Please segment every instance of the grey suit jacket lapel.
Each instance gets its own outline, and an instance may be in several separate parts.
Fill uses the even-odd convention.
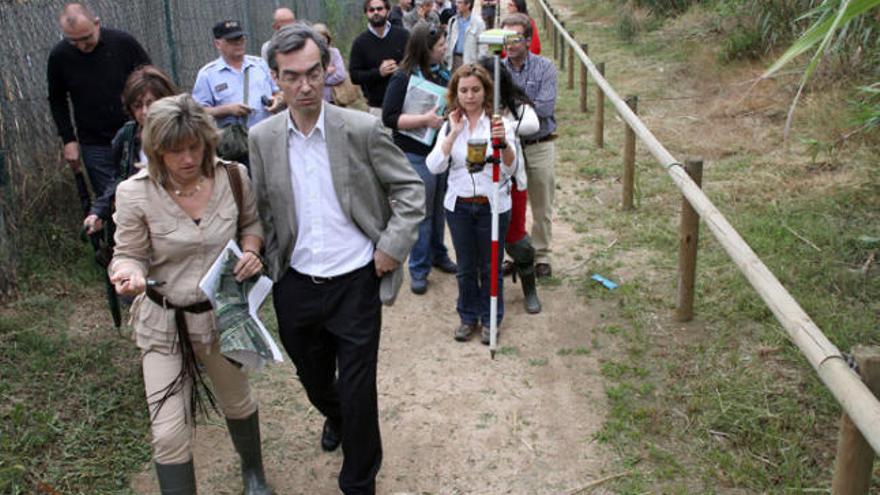
[[[345,124],[342,116],[337,113],[337,109],[330,104],[324,103],[325,130],[326,134],[325,138],[334,188],[342,210],[348,218],[352,220],[351,207],[351,199],[349,193],[350,181],[348,157],[348,149],[351,144],[347,142]]]
[[[288,148],[288,137],[287,118],[282,119],[277,119],[277,123],[273,129],[272,150],[270,157],[271,163],[274,164],[271,179],[280,185],[279,190],[283,193],[282,203],[287,205],[283,212],[275,212],[276,215],[280,213],[284,215],[294,239],[296,235],[296,219],[294,193],[292,186],[289,155]]]

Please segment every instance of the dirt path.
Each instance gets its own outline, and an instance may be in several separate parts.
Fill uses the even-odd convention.
[[[385,310],[378,376],[380,417],[385,458],[378,480],[378,493],[513,494],[565,493],[601,476],[607,461],[593,437],[604,421],[605,398],[593,345],[593,330],[609,323],[612,312],[603,301],[587,306],[564,271],[576,262],[562,254],[555,261],[559,281],[540,288],[544,310],[540,315],[528,315],[523,311],[521,287],[505,282],[507,311],[495,360],[490,360],[488,349],[476,339],[464,344],[453,341],[452,332],[458,322],[454,307],[457,290],[454,275],[432,273],[427,296],[415,296],[405,287],[394,307]],[[279,494],[314,494],[337,493],[336,480],[342,457],[339,451],[328,455],[319,448],[320,414],[310,406],[288,360],[251,379],[260,403],[267,474]],[[200,492],[214,494],[239,493],[236,457],[220,419],[197,431],[195,454]],[[555,242],[560,253],[571,252],[581,238],[566,223],[557,223]],[[131,483],[137,493],[159,493],[150,466]]]

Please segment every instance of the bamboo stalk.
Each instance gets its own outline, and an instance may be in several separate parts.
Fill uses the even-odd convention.
[[[675,312],[675,319],[680,322],[691,321],[693,317],[694,293],[699,227],[699,216],[684,196],[682,197],[679,234],[678,280],[677,304]],[[703,166],[703,160],[687,160],[685,166],[685,170],[698,187],[701,187]]]

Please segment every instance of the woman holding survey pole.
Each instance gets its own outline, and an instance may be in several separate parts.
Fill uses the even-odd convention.
[[[475,330],[481,327],[481,342],[487,346],[490,342],[490,313],[491,212],[494,208],[499,214],[499,234],[498,264],[504,247],[503,241],[509,219],[511,199],[505,187],[499,191],[497,204],[493,204],[492,193],[494,189],[491,164],[488,159],[492,155],[491,138],[498,138],[501,144],[501,174],[509,177],[514,173],[516,158],[514,123],[501,116],[491,116],[493,105],[493,83],[491,74],[479,64],[465,64],[457,70],[450,81],[447,94],[450,120],[441,127],[436,144],[425,162],[432,173],[439,174],[449,170],[448,190],[443,200],[459,267],[457,275],[459,292],[457,306],[461,322],[453,335],[457,341],[467,341]],[[497,279],[498,289],[497,319],[500,326],[503,315],[502,277],[499,270]]]
[[[425,184],[426,200],[426,214],[419,226],[418,238],[409,256],[409,269],[412,293],[423,294],[427,291],[427,278],[433,265],[448,273],[456,273],[457,267],[449,258],[447,249],[443,243],[445,220],[442,201],[445,193],[446,177],[433,175],[426,167],[425,160],[436,138],[436,131],[443,123],[442,113],[445,106],[445,89],[451,76],[442,64],[446,43],[444,30],[426,23],[420,23],[412,31],[405,48],[404,57],[395,73],[390,80],[384,97],[382,117],[385,125],[393,130],[393,140],[404,152],[413,168]]]
[[[191,447],[195,414],[202,398],[214,405],[214,395],[226,419],[235,448],[240,455],[245,494],[269,494],[262,465],[257,406],[251,394],[246,374],[220,353],[216,318],[209,302],[197,284],[231,239],[238,241],[243,253],[233,270],[239,282],[262,272],[260,253],[263,233],[247,172],[243,165],[218,160],[214,152],[218,138],[213,119],[187,94],[160,99],[150,106],[141,140],[148,166],[120,184],[117,190],[115,252],[108,271],[119,295],[137,296],[131,310],[134,337],[142,353],[143,373],[151,421],[153,457],[162,493],[196,493]],[[199,367],[210,376],[213,392],[206,387]]]

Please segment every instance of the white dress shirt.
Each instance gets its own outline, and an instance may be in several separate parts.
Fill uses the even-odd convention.
[[[374,247],[372,242],[343,212],[334,188],[326,141],[324,114],[324,104],[316,124],[308,135],[303,135],[296,127],[288,111],[288,150],[292,188],[294,196],[297,227],[296,242],[289,265],[295,270],[306,275],[332,277],[348,273],[367,265],[373,258]]]
[[[490,118],[483,112],[472,133],[466,120],[463,129],[456,138],[451,149],[450,155],[443,155],[442,144],[447,136],[448,121],[441,127],[434,147],[426,159],[427,168],[434,174],[440,174],[449,167],[448,186],[444,201],[444,207],[450,211],[454,211],[458,197],[486,196],[500,214],[511,209],[510,191],[508,179],[514,172],[517,161],[515,157],[510,166],[505,166],[502,159],[498,204],[492,203],[492,167],[489,162],[480,172],[473,174],[468,173],[466,162],[467,150],[467,141],[472,138],[482,138],[487,140],[486,157],[492,155]],[[502,117],[505,128],[505,139],[509,146],[514,146],[516,140],[515,131],[516,123]],[[513,147],[511,151],[516,155],[517,149]],[[449,165],[451,155],[451,166]]]
[[[382,35],[379,35],[377,31],[372,25],[368,23],[368,30],[375,36],[381,39],[383,39],[387,36],[391,26],[390,22],[386,22]]]

